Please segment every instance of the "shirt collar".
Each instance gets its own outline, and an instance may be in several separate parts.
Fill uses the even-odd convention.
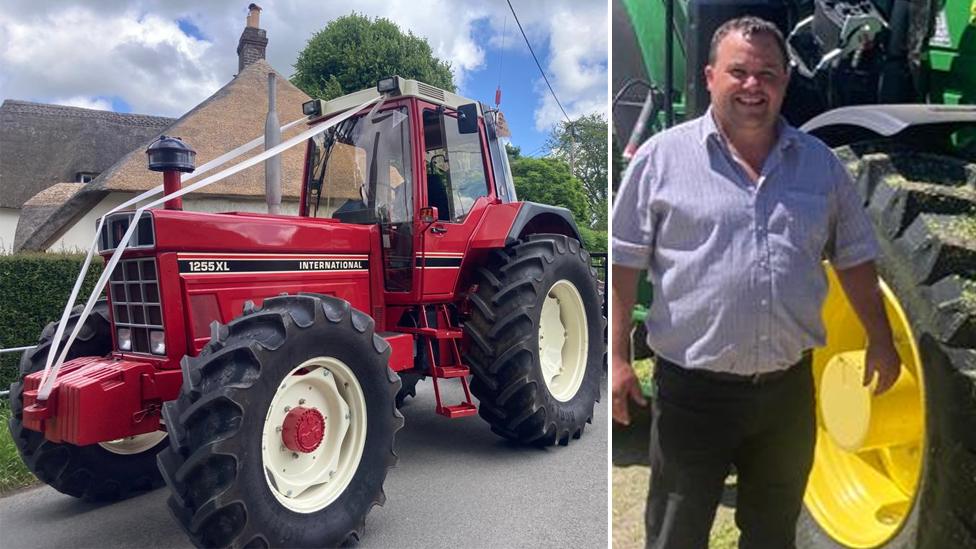
[[[712,135],[716,139],[722,140],[722,136],[716,123],[714,117],[712,108],[710,105],[704,115],[699,118],[699,134],[700,142],[704,144]],[[795,143],[799,136],[800,132],[788,123],[784,117],[780,116],[777,123],[778,139],[774,148],[783,150]]]

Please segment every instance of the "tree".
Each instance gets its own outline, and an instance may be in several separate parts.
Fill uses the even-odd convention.
[[[510,164],[516,160],[522,157],[521,151],[521,147],[514,145],[510,143],[506,143],[505,146],[507,155],[509,159]]]
[[[606,118],[601,114],[595,113],[578,118],[572,122],[572,133],[570,129],[570,122],[564,122],[555,127],[549,135],[546,144],[550,150],[550,154],[568,162],[573,151],[574,174],[583,184],[591,210],[598,217],[604,212],[602,221],[605,225],[605,207],[600,208],[600,203],[606,204],[608,179],[607,166],[607,142],[608,124]],[[593,224],[599,224],[601,219],[593,219]],[[575,138],[575,147],[571,146]]]
[[[450,64],[435,57],[427,41],[409,31],[404,33],[396,24],[385,18],[371,18],[355,13],[333,20],[323,29],[315,34],[300,53],[294,66],[296,70],[291,82],[313,98],[330,99],[359,90],[374,87],[379,79],[393,75],[419,80],[452,92],[456,91]]]
[[[571,211],[576,221],[586,248],[591,251],[607,251],[607,233],[605,229],[605,213],[603,214],[604,224],[593,229],[588,221],[594,217],[589,205],[584,187],[580,180],[572,176],[567,163],[557,158],[542,158],[522,157],[517,147],[510,147],[508,151],[517,196],[520,201],[528,201],[564,207]]]
[[[548,158],[519,157],[513,161],[511,167],[517,195],[520,200],[564,207],[571,211],[578,223],[589,226],[585,220],[589,219],[590,213],[584,189],[580,181],[571,175],[568,165],[558,159]]]

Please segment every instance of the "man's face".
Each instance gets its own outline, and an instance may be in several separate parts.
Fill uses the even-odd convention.
[[[765,34],[753,34],[748,39],[740,32],[731,32],[722,39],[718,46],[714,62],[705,68],[705,73],[713,110],[720,121],[733,127],[745,129],[771,129],[775,127],[789,78],[784,66],[783,58],[774,38]]]

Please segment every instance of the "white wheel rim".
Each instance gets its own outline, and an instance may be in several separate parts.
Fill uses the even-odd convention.
[[[115,454],[124,455],[132,455],[141,453],[154,447],[166,437],[167,433],[163,431],[156,431],[147,433],[99,443],[102,448]]]
[[[365,398],[356,376],[346,364],[334,357],[318,357],[309,360],[292,370],[281,382],[267,411],[262,434],[262,461],[268,486],[275,498],[285,507],[295,512],[308,513],[319,511],[334,502],[351,483],[360,462],[365,444],[367,423]],[[280,429],[288,412],[298,406],[317,409],[325,419],[325,430],[323,438],[317,448],[307,453],[293,451],[285,447]]]
[[[539,325],[539,357],[543,378],[550,393],[555,399],[564,402],[573,398],[578,391],[585,373],[588,350],[588,336],[587,321],[582,299],[578,290],[571,282],[563,279],[556,282],[548,291],[542,306]]]

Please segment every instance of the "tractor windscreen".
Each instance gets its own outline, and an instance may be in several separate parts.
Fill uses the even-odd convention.
[[[308,160],[307,210],[312,217],[333,217],[345,222],[362,224],[407,222],[412,220],[412,174],[410,154],[409,125],[406,108],[400,107],[354,117],[310,139],[311,149]]]

